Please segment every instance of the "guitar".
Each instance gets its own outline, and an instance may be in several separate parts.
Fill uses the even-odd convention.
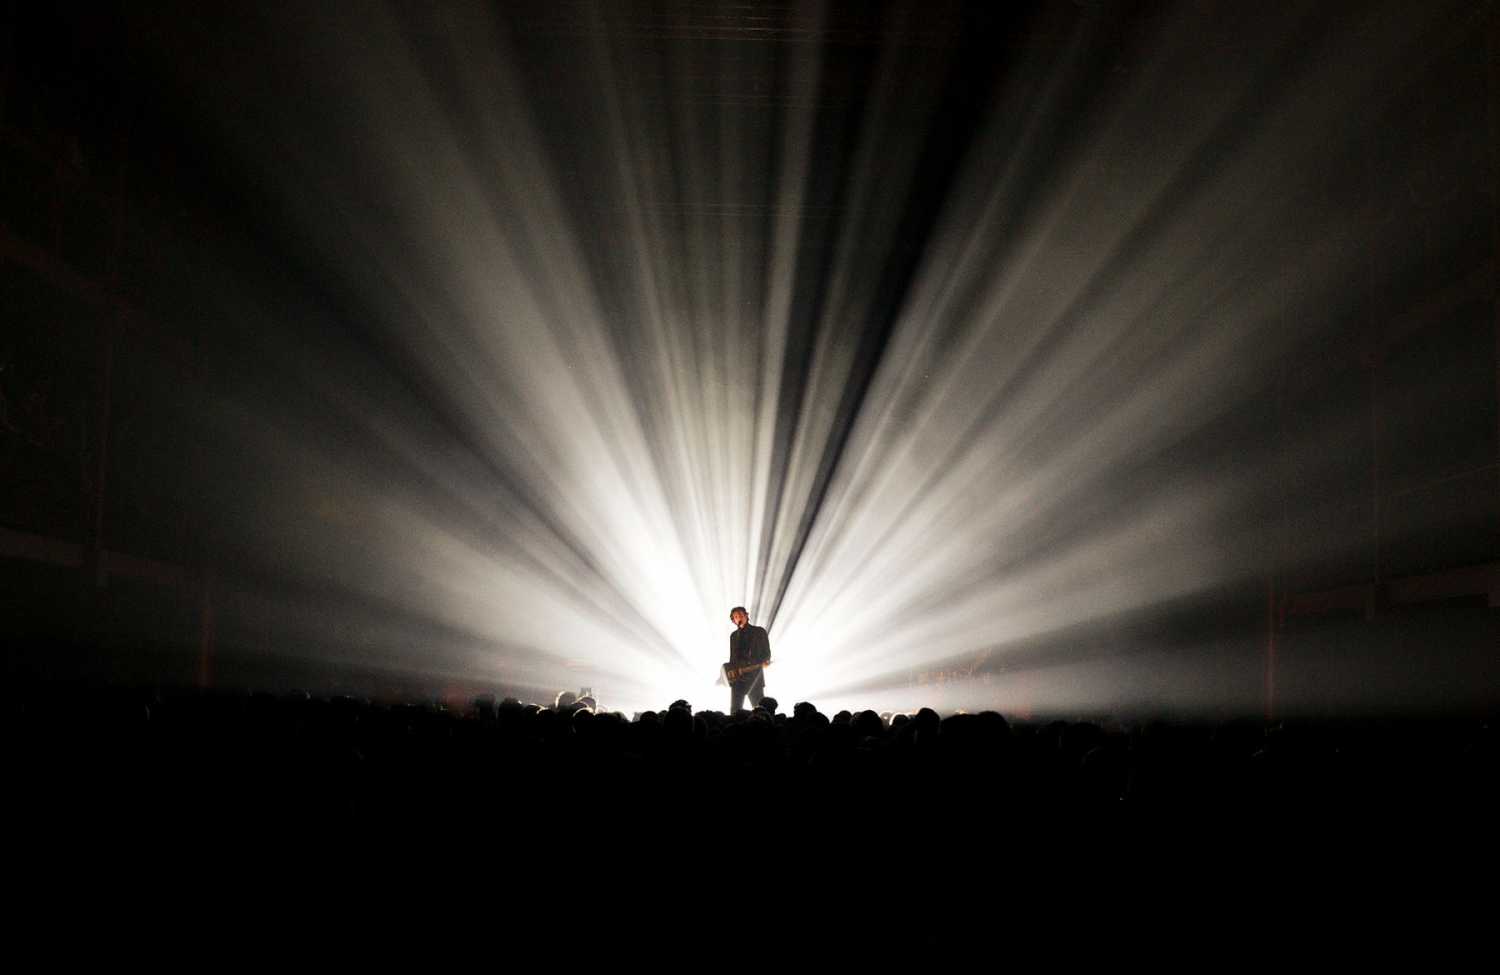
[[[719,683],[730,683],[745,674],[770,665],[771,661],[767,661],[744,664],[736,664],[732,661],[722,665]]]

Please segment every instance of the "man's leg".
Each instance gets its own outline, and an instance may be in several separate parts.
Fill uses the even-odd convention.
[[[745,695],[746,689],[746,685],[741,679],[737,679],[731,682],[731,705],[729,713],[733,714],[739,711],[742,705]]]
[[[751,706],[753,708],[758,706],[765,695],[764,676],[764,669],[756,671],[754,681],[750,686],[748,694]]]

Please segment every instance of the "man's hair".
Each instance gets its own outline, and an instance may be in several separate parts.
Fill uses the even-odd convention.
[[[730,618],[732,619],[735,613],[744,613],[748,620],[749,616],[748,611],[742,606],[735,606],[730,611]]]

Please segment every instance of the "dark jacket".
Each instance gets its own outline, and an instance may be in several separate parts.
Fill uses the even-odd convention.
[[[770,661],[771,657],[768,634],[765,628],[750,623],[742,629],[736,628],[730,635],[730,662],[736,664],[754,663]]]

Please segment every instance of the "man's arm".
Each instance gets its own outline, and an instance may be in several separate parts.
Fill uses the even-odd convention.
[[[771,658],[771,650],[769,644],[768,632],[763,628],[759,628],[756,634],[756,654],[755,659],[760,662],[769,662]]]

